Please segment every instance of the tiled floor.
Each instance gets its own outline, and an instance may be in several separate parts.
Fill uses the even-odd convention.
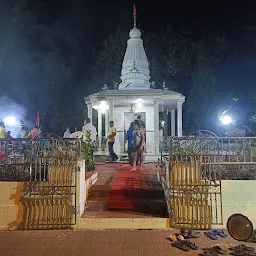
[[[181,256],[188,255],[198,255],[202,250],[193,251],[187,253],[173,247],[171,243],[167,238],[171,231],[142,230],[134,231],[115,230],[95,231],[52,231],[16,231],[12,232],[4,231],[0,232],[0,255],[3,256],[8,255],[31,256],[106,256],[168,256],[173,256],[177,255]],[[225,250],[230,246],[239,244],[240,243],[229,237],[224,239],[220,237],[217,241],[213,241],[206,237],[202,236],[194,241],[202,248],[217,245],[221,246]],[[248,243],[251,246],[256,247],[256,244]]]

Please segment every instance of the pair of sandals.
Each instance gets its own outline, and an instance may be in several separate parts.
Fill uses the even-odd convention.
[[[202,232],[198,232],[191,230],[181,230],[180,234],[186,239],[197,238],[199,238],[202,234]]]
[[[224,231],[220,229],[214,229],[210,230],[205,233],[206,235],[207,236],[213,240],[218,240],[218,237],[216,236],[219,236],[223,238],[226,238],[228,235],[224,233]]]
[[[198,250],[199,248],[195,243],[195,242],[188,240],[184,240],[180,241],[177,241],[171,244],[175,247],[184,251]]]
[[[252,247],[248,247],[243,244],[240,244],[240,245],[233,247],[232,247],[228,249],[232,251],[231,254],[235,256],[256,256],[256,253],[254,248]]]
[[[202,232],[196,232],[192,230],[181,230],[180,233],[168,236],[170,237],[168,238],[172,241],[181,241],[185,239],[198,238],[202,235]]]
[[[183,241],[184,239],[184,237],[182,235],[178,234],[173,234],[175,235],[171,235],[170,234],[169,239],[174,242],[179,241]]]
[[[214,246],[210,248],[205,248],[201,249],[204,251],[198,255],[202,256],[218,256],[220,254],[226,255],[227,253],[227,251],[222,249],[222,248],[218,246]]]

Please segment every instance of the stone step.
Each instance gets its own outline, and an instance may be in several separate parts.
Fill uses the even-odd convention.
[[[85,229],[90,230],[119,229],[136,229],[140,230],[143,229],[157,229],[161,230],[171,228],[169,217],[165,218],[161,217],[144,217],[146,216],[141,217],[136,213],[130,216],[126,214],[122,215],[121,213],[117,213],[111,217],[111,213],[102,214],[98,215],[95,211],[95,213],[91,212],[93,214],[88,216],[86,211],[82,218],[79,219],[78,225],[78,229],[83,230]]]
[[[149,199],[151,200],[134,199],[130,200],[126,198],[127,199],[116,199],[104,197],[100,197],[96,198],[92,198],[87,201],[87,212],[90,211],[96,212],[103,211],[132,211],[138,213],[149,214],[153,216],[166,217],[168,216],[167,208],[165,200],[155,200]]]
[[[109,197],[96,197],[92,198],[88,198],[87,203],[86,201],[87,211],[104,211],[108,209],[109,201]]]
[[[108,189],[110,188],[105,186],[106,187],[101,186],[97,187],[97,185],[93,185],[95,186],[92,186],[88,193],[89,197],[107,197],[112,196],[110,197],[119,196],[123,196],[126,198],[137,198],[146,199],[151,198],[155,199],[160,198],[164,198],[164,192],[162,188],[162,187],[157,188],[153,189],[134,189],[112,188],[112,190]]]

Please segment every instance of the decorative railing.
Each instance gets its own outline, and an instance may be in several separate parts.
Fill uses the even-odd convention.
[[[37,180],[47,180],[49,166],[51,166],[62,163],[69,163],[77,161],[81,156],[81,142],[76,139],[45,138],[43,139],[0,139],[0,180],[22,180],[26,181]]]
[[[170,157],[174,160],[184,161],[189,160],[202,160],[203,162],[227,164],[256,164],[256,137],[215,137],[212,136],[208,137],[175,137],[171,139],[170,150]]]

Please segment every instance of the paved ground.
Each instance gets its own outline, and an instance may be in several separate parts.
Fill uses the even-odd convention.
[[[172,247],[171,242],[166,239],[169,235],[171,231],[151,231],[153,230],[130,231],[118,230],[114,231],[108,230],[106,231],[28,231],[0,232],[0,255],[3,256],[7,255],[28,256],[102,256],[174,256],[197,255],[202,251],[199,250],[187,253]],[[202,248],[217,245],[221,246],[224,250],[230,246],[240,244],[229,237],[225,239],[220,238],[216,241],[213,241],[203,235],[202,237],[194,241]],[[256,244],[250,244],[250,246],[256,247]]]

